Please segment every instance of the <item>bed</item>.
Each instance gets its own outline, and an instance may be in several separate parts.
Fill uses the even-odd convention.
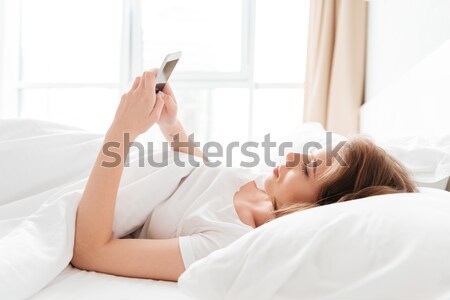
[[[148,299],[299,299],[387,299],[448,299],[450,295],[450,262],[446,259],[450,249],[450,193],[432,188],[422,188],[421,193],[376,196],[363,200],[330,205],[295,213],[261,226],[229,245],[196,262],[182,275],[178,283],[123,277],[79,270],[69,264],[72,254],[75,215],[79,198],[102,141],[102,135],[59,124],[35,120],[13,119],[0,121],[1,190],[0,199],[0,299]],[[124,175],[117,201],[113,233],[115,237],[125,236],[140,226],[154,204],[148,201],[148,194],[170,194],[191,170],[170,165],[161,169],[131,168]],[[445,153],[445,146],[443,151],[433,150],[439,165],[430,167],[428,174],[422,167],[417,174],[421,179],[450,175],[450,153]],[[317,124],[307,124],[295,130],[294,147],[300,147],[304,141],[320,141],[325,138],[323,129]],[[389,150],[402,156],[413,155],[394,144]],[[154,186],[155,178],[164,182],[164,189],[149,190],[149,186]],[[137,162],[138,156],[131,151],[130,166]]]
[[[161,281],[133,278],[129,278],[93,272],[84,271],[74,268],[69,265],[43,289],[38,292],[29,299],[37,300],[40,299],[44,300],[75,299],[108,299],[112,300],[119,299],[161,299],[188,300],[192,298],[182,293],[175,282]]]

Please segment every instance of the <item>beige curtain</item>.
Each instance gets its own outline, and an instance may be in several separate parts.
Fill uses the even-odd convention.
[[[316,121],[322,124],[325,129],[344,135],[350,135],[358,132],[359,124],[359,109],[363,102],[365,65],[366,26],[367,4],[366,0],[311,0],[309,25],[305,88],[304,122]]]

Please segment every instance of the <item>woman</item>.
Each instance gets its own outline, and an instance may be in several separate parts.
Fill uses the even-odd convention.
[[[167,141],[171,142],[177,133],[180,141],[188,141],[187,135],[177,117],[177,104],[170,86],[166,85],[162,93],[155,94],[155,84],[156,70],[151,70],[136,79],[129,92],[123,95],[114,119],[104,139],[104,144],[111,142],[120,142],[121,165],[107,168],[101,166],[103,162],[111,162],[111,158],[100,152],[91,173],[78,208],[73,259],[71,263],[77,268],[124,276],[176,281],[190,263],[199,257],[187,252],[197,250],[185,244],[189,236],[176,236],[171,238],[149,239],[141,232],[138,239],[112,239],[112,228],[116,197],[128,149],[124,149],[124,135],[129,134],[131,142],[157,122]],[[345,162],[347,167],[334,158],[328,160],[326,150],[318,150],[310,155],[290,153],[286,156],[286,164],[275,168],[273,174],[266,178],[262,187],[254,181],[240,181],[239,187],[226,199],[233,209],[231,213],[222,206],[213,210],[210,205],[224,202],[205,201],[202,207],[197,207],[197,226],[208,218],[209,224],[222,224],[220,229],[214,228],[196,233],[196,247],[206,255],[215,248],[220,248],[252,229],[280,216],[311,207],[381,194],[399,192],[415,192],[416,188],[409,175],[401,164],[367,139],[355,137],[351,139],[339,151],[339,155]],[[216,187],[223,187],[235,180],[230,172],[230,178],[216,180]],[[160,215],[161,220],[169,218],[172,211],[168,208],[166,215]],[[226,173],[225,169],[215,168],[215,176],[222,172]],[[206,181],[212,176],[208,175],[195,179]],[[195,149],[195,156],[204,157],[199,149]],[[198,216],[199,212],[209,217],[203,219]],[[186,147],[173,150],[187,152]]]

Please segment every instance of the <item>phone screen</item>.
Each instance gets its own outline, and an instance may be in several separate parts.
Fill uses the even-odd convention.
[[[156,79],[156,93],[164,88],[164,87],[176,65],[180,57],[181,53],[179,52],[167,55],[161,67],[158,72]]]

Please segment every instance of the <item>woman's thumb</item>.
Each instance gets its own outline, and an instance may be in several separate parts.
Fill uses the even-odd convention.
[[[165,101],[166,100],[165,97],[166,99],[166,94],[161,91],[159,91],[157,95],[163,100]]]
[[[164,102],[162,98],[163,97],[157,97],[156,102],[152,111],[149,117],[153,121],[151,122],[155,122],[159,120],[162,110],[164,106]]]

